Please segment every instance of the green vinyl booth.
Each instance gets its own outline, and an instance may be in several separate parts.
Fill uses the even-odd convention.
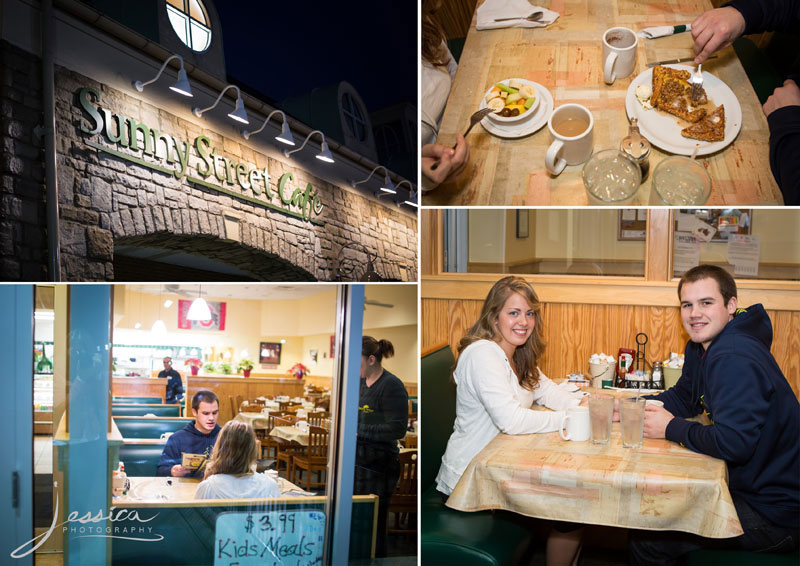
[[[271,499],[251,500],[199,500],[190,502],[172,503],[119,502],[115,506],[117,515],[123,520],[115,520],[112,526],[122,532],[126,528],[137,537],[160,539],[153,542],[144,542],[119,538],[113,539],[111,563],[117,566],[138,566],[142,564],[172,566],[212,566],[214,562],[216,516],[230,512],[251,512],[256,526],[260,525],[258,512],[273,511],[286,512],[304,510],[325,511],[325,497],[284,497]],[[378,501],[377,495],[355,495],[353,499],[349,550],[350,560],[368,563],[374,556]],[[309,563],[297,557],[291,564]],[[275,563],[265,558],[263,564]],[[145,535],[138,530],[145,526]]]
[[[152,404],[112,404],[112,416],[143,416],[147,414],[152,414],[159,417],[180,417],[180,405]]]
[[[800,549],[793,552],[776,554],[729,550],[718,550],[705,549],[692,552],[687,555],[686,565],[691,566],[749,566],[753,565],[764,566],[797,566],[800,562]]]
[[[155,477],[157,474],[157,468],[166,443],[153,443],[151,444],[122,444],[119,449],[119,461],[123,462],[125,467],[125,471],[128,476],[141,477]]]
[[[112,396],[112,404],[161,404],[165,401],[162,397],[151,397],[119,396]]]
[[[446,507],[436,489],[435,480],[449,438],[454,426],[456,410],[456,387],[451,377],[455,362],[451,348],[446,342],[425,349],[422,353],[420,383],[423,402],[420,420],[424,433],[421,442],[421,467],[420,478],[422,524],[421,535],[421,564],[457,564],[461,566],[503,566],[516,563],[531,543],[531,533],[511,513],[487,511],[469,513],[457,511]]]
[[[148,417],[126,416],[114,416],[113,419],[116,424],[123,439],[159,439],[163,433],[173,433],[183,428],[189,423],[193,423],[194,419],[189,418],[171,417]]]

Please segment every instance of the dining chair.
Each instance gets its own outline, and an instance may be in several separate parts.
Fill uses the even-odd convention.
[[[254,430],[256,437],[259,441],[266,438],[267,434],[270,429],[268,428],[269,424],[268,418],[255,418],[252,422],[252,426]]]
[[[234,418],[240,411],[241,413],[241,408],[244,400],[242,396],[237,394],[236,399],[236,404],[237,410],[235,414],[234,413]]]
[[[327,471],[328,437],[328,432],[323,428],[316,426],[309,426],[309,439],[308,446],[303,447],[304,451],[294,455],[291,461],[290,480],[292,483],[296,483],[296,477],[298,469],[306,471],[304,484],[306,491],[310,491],[315,487],[320,487],[324,489],[327,482],[323,480],[322,473]],[[319,472],[319,482],[312,482],[312,472]]]
[[[301,453],[305,447],[295,442],[291,442],[287,441],[286,444],[280,446],[276,455],[276,470],[281,474],[281,462],[285,463],[286,479],[289,479],[292,464],[292,460],[295,455]],[[274,422],[275,426],[293,426],[294,423],[292,415],[287,415],[282,417],[275,417]]]
[[[394,528],[389,528],[389,522],[387,519],[387,532],[398,533],[409,533],[416,532],[416,521],[411,518],[417,511],[417,463],[418,455],[416,450],[399,453],[401,473],[397,484],[389,502],[389,513],[394,513]],[[404,517],[406,528],[402,528]]]
[[[279,406],[279,410],[282,411],[287,411],[289,407],[290,403],[291,402],[285,401],[280,401],[278,402]]]
[[[418,443],[418,439],[417,435],[411,434],[407,434],[403,440],[404,447],[407,449],[417,449]]]
[[[318,411],[316,412],[309,412],[306,419],[310,425],[325,428],[324,421],[329,418],[329,414],[325,411]]]
[[[237,416],[238,412],[237,407],[235,401],[233,397],[229,395],[228,397],[230,405],[231,411],[231,416],[229,420],[233,419]]]
[[[277,463],[278,454],[281,447],[288,445],[288,441],[280,438],[268,435],[270,431],[272,431],[275,426],[275,417],[283,417],[286,412],[276,411],[267,412],[266,418],[267,422],[266,433],[265,437],[260,441],[261,449],[261,457],[271,458],[270,451],[274,451],[274,458]]]

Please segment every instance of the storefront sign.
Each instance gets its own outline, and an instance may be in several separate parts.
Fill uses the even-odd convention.
[[[81,88],[78,94],[79,103],[88,121],[81,123],[80,130],[90,135],[101,134],[111,143],[134,152],[140,152],[141,157],[90,140],[85,143],[90,146],[120,158],[204,187],[317,224],[324,224],[316,218],[322,213],[324,206],[320,200],[318,191],[308,182],[304,188],[292,187],[293,175],[289,173],[282,174],[274,187],[271,183],[271,177],[267,168],[259,169],[250,163],[238,162],[222,155],[206,136],[198,136],[190,143],[160,131],[130,117],[114,114],[108,109],[101,106],[99,93],[91,88]],[[200,178],[189,175],[190,164]],[[153,163],[153,158],[161,163]]]

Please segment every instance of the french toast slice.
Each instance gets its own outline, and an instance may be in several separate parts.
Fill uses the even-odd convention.
[[[711,142],[718,141],[722,141],[724,137],[725,117],[724,104],[718,107],[710,114],[700,121],[685,128],[680,132],[683,136],[688,138]]]
[[[650,103],[657,108],[677,116],[689,122],[695,123],[702,119],[706,116],[706,110],[696,106],[704,104],[708,101],[706,93],[702,88],[697,101],[693,102],[691,98],[691,85],[687,80],[690,75],[688,71],[672,69],[668,67],[658,66],[653,69],[653,92]]]

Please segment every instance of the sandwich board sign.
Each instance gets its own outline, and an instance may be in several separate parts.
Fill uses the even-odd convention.
[[[299,510],[293,511],[275,510],[269,511],[228,512],[219,514],[216,521],[214,549],[214,566],[316,566],[322,564],[325,530],[325,513],[318,510]]]

